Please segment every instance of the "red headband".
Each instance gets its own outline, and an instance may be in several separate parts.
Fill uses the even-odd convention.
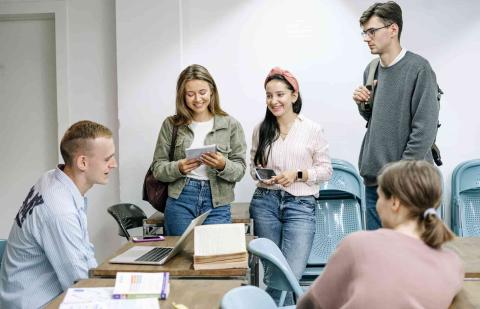
[[[292,86],[294,90],[294,92],[298,92],[299,91],[299,87],[297,79],[292,75],[289,71],[281,69],[280,67],[273,67],[267,76],[265,80],[264,86],[266,86],[266,85],[268,78],[274,75],[280,75],[284,77]]]

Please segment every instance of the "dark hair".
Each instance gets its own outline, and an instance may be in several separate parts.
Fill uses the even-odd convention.
[[[83,120],[75,123],[66,131],[61,141],[60,146],[60,150],[62,157],[64,161],[67,166],[72,166],[74,157],[77,152],[81,150],[89,150],[88,140],[92,140],[101,137],[105,137],[109,138],[113,136],[111,130],[104,126],[95,122],[87,120]]]
[[[425,161],[404,160],[390,164],[384,167],[378,179],[378,184],[380,189],[388,200],[393,196],[398,198],[403,205],[409,209],[409,219],[416,220],[421,239],[429,246],[433,248],[438,248],[445,242],[453,239],[454,235],[438,216],[437,214],[431,213],[424,215],[425,211],[429,208],[438,208],[441,202],[442,196],[442,179],[438,169],[431,164]]]
[[[361,26],[368,22],[372,16],[376,16],[383,20],[385,26],[389,24],[393,24],[393,23],[397,24],[399,28],[398,35],[398,39],[400,40],[403,25],[402,12],[401,8],[395,1],[389,1],[385,3],[376,3],[372,5],[365,11],[363,13],[359,21]]]
[[[272,113],[267,106],[265,117],[260,126],[259,131],[259,140],[258,147],[255,153],[254,160],[255,165],[259,164],[263,166],[267,164],[269,155],[270,155],[272,143],[276,141],[280,135],[279,126],[276,117]],[[285,83],[288,89],[293,92],[294,90],[293,86],[281,75],[273,75],[266,78],[265,85],[272,80],[279,80]],[[300,93],[298,91],[298,97],[296,101],[292,104],[292,108],[294,113],[299,114],[301,110],[302,106],[302,101]]]
[[[209,85],[211,93],[211,100],[208,109],[212,115],[222,115],[226,117],[227,113],[221,109],[218,91],[215,81],[207,69],[199,64],[192,64],[184,69],[180,74],[177,81],[176,94],[176,115],[170,119],[178,126],[191,123],[193,118],[192,111],[187,106],[185,102],[185,86],[188,81],[197,80],[201,80],[207,82]]]

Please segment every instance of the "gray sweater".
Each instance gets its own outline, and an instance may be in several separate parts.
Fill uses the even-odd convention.
[[[379,65],[373,109],[371,113],[359,112],[369,122],[359,155],[359,170],[367,186],[373,186],[377,184],[376,177],[383,166],[390,162],[406,159],[427,160],[433,162],[431,151],[431,147],[436,136],[439,111],[439,105],[437,101],[437,84],[435,74],[427,60],[422,57],[411,52],[407,52],[405,56],[397,63],[390,67],[385,68]],[[364,85],[368,75],[368,65],[364,73]]]

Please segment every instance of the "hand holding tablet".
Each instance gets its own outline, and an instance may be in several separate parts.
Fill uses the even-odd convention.
[[[212,145],[208,145],[200,147],[192,148],[187,148],[185,151],[186,155],[186,159],[197,159],[199,160],[202,154],[209,153],[215,153],[217,149],[216,145],[214,144]]]
[[[263,168],[255,168],[255,172],[258,179],[263,182],[268,182],[273,177],[277,175],[273,169]]]

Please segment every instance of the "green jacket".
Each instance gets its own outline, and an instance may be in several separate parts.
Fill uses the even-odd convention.
[[[219,152],[223,154],[226,162],[224,170],[220,171],[207,167],[207,174],[210,181],[210,185],[212,194],[212,202],[214,207],[226,205],[234,201],[234,189],[235,183],[241,180],[245,173],[246,165],[245,159],[246,155],[246,144],[243,130],[239,122],[230,116],[224,116],[214,115],[214,121],[213,130],[207,134],[205,141],[205,145],[216,144]],[[168,195],[173,198],[177,199],[180,195],[185,185],[187,177],[178,170],[178,160],[186,158],[185,149],[191,146],[194,137],[193,132],[188,125],[182,125],[178,129],[173,161],[169,162],[169,153],[172,136],[173,125],[169,116],[163,123],[159,133],[155,150],[153,162],[153,174],[155,178],[163,182],[169,182]]]

